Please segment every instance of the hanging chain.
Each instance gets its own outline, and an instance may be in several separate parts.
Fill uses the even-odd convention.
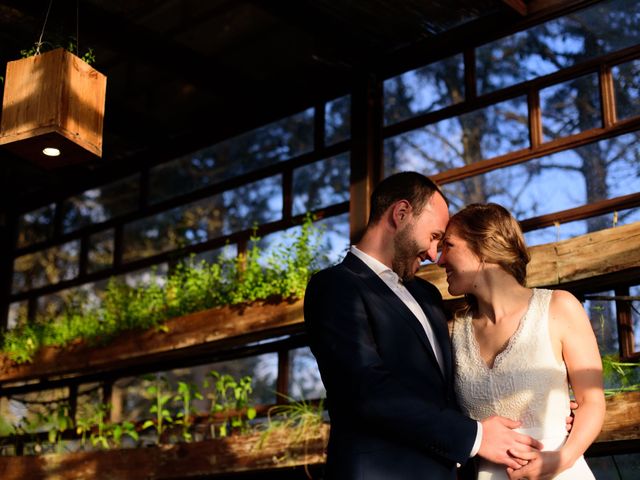
[[[54,0],[50,0],[44,22],[40,36],[36,44],[36,48],[35,55],[39,55],[40,53],[40,49],[42,45],[42,40],[47,22],[53,1]]]
[[[81,0],[77,0],[76,3],[76,56],[80,57],[79,50],[79,1]]]

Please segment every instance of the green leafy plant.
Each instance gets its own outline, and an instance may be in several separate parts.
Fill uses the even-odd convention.
[[[241,432],[246,432],[248,429],[249,421],[254,419],[256,415],[256,410],[250,404],[252,389],[252,378],[246,375],[237,381],[233,376],[226,374],[221,374],[216,371],[212,371],[208,374],[213,380],[213,384],[206,380],[203,387],[207,388],[213,385],[214,389],[208,396],[211,401],[210,411],[211,417],[222,416],[223,420],[218,426],[218,436],[225,437],[231,433],[231,429],[237,429]],[[211,426],[211,434],[212,438],[216,438],[216,426],[214,422]]]
[[[155,414],[155,419],[146,421],[142,426],[143,430],[153,427],[156,430],[157,436],[156,444],[162,443],[163,435],[167,426],[174,422],[169,410],[166,408],[169,402],[173,397],[172,393],[167,393],[168,389],[168,382],[165,376],[146,377],[154,383],[145,390],[153,398],[154,402],[150,409],[150,413]]]
[[[109,431],[105,420],[109,410],[109,405],[105,404],[100,404],[96,410],[93,417],[93,427],[90,434],[90,440],[93,446],[100,446],[105,449],[109,449]]]
[[[181,264],[161,283],[155,273],[149,283],[134,288],[111,278],[100,304],[94,306],[80,294],[72,297],[62,314],[53,318],[43,318],[36,322],[20,320],[17,327],[2,334],[2,352],[16,363],[30,362],[42,346],[65,346],[79,340],[91,344],[108,342],[120,333],[127,330],[156,328],[166,332],[164,322],[170,318],[224,305],[248,303],[256,300],[301,298],[311,275],[319,269],[324,257],[320,253],[320,231],[308,217],[297,234],[291,235],[280,245],[275,246],[268,255],[258,247],[258,238],[254,236],[252,246],[247,253],[231,259],[220,257],[215,264],[195,263],[192,257]]]
[[[640,391],[640,362],[622,362],[617,354],[611,354],[602,356],[603,371],[603,375],[605,383],[605,394],[608,396],[618,393],[630,391]]]
[[[297,400],[290,397],[278,394],[286,399],[289,403],[271,407],[268,412],[268,418],[267,427],[261,437],[260,446],[275,432],[283,430],[287,432],[292,443],[305,442],[312,438],[316,438],[320,433],[321,426],[324,422],[324,412],[323,399],[316,404],[303,399]]]
[[[178,394],[173,398],[182,404],[182,410],[176,416],[175,424],[182,426],[182,438],[187,442],[192,441],[193,437],[190,431],[193,423],[194,408],[192,403],[193,399],[203,400],[203,396],[195,384],[186,382],[178,382]]]
[[[88,48],[86,52],[80,55],[78,51],[77,44],[74,39],[70,39],[65,46],[59,43],[41,42],[37,42],[29,48],[20,50],[21,58],[27,58],[43,52],[53,50],[59,48],[64,48],[78,57],[89,65],[95,63],[96,59],[94,50],[92,48]]]

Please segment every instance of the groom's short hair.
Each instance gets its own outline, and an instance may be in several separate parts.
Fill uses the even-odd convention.
[[[440,188],[437,184],[427,177],[417,172],[400,172],[392,175],[383,180],[374,190],[371,197],[371,207],[368,224],[373,225],[380,221],[383,215],[391,205],[401,200],[405,200],[409,202],[413,210],[413,216],[419,215],[434,193],[439,192],[448,204],[447,200]]]

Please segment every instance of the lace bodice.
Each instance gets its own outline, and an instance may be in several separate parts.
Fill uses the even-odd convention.
[[[534,289],[528,308],[517,329],[502,352],[496,356],[493,368],[489,368],[482,358],[473,330],[471,315],[456,319],[452,338],[456,364],[455,385],[459,401],[464,412],[477,421],[495,414],[522,421],[524,430],[538,438],[561,435],[566,435],[565,419],[569,412],[569,398],[566,365],[562,362],[557,362],[551,344],[548,321],[549,306],[552,290]]]

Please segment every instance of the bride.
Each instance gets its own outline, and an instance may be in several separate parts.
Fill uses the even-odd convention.
[[[525,287],[526,266],[530,259],[519,225],[506,209],[496,204],[473,204],[463,209],[451,218],[442,242],[442,249],[438,264],[446,269],[449,294],[466,296],[466,306],[455,318],[452,337],[456,366],[456,389],[463,411],[476,420],[498,415],[523,421],[522,432],[541,440],[544,450],[522,462],[524,466],[517,471],[480,459],[477,480],[524,479],[586,480],[594,478],[582,455],[599,433],[603,422],[605,408],[602,380],[602,368],[596,340],[585,311],[573,294],[560,290],[532,289]],[[566,432],[565,419],[569,412],[569,384],[579,406],[571,432]]]

